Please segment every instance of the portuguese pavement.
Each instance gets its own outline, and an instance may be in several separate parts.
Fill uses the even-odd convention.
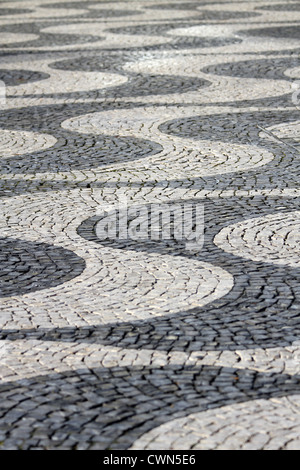
[[[300,2],[285,0],[181,0],[77,1],[28,0],[0,2],[0,156],[0,450],[153,450],[300,450],[300,115]],[[147,237],[99,237],[99,222],[114,213],[124,220],[120,200],[128,213],[135,208],[148,213],[151,207],[196,207],[204,209],[204,243],[191,250],[177,237]]]

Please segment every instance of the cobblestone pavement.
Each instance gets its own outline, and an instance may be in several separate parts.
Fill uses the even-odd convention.
[[[0,195],[1,199],[0,240],[0,450],[13,449],[165,449],[273,449],[300,450],[300,182],[300,58],[300,2],[285,0],[199,0],[77,1],[25,0],[2,2],[0,6],[1,93],[0,116]],[[132,210],[136,216],[162,206],[165,214],[177,207],[191,207],[191,235],[197,228],[197,208],[204,208],[204,240],[191,248],[175,235],[176,215],[170,218],[170,237],[164,238],[161,231],[141,240],[134,217],[126,222],[127,237],[122,236],[122,223]],[[113,217],[119,217],[115,236],[100,236],[101,228]]]

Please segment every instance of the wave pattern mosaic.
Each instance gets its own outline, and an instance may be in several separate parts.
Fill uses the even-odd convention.
[[[0,450],[207,449],[300,450],[300,211],[300,55],[300,4],[292,0],[235,0],[194,1],[184,0],[72,1],[26,0],[0,3],[0,261]],[[198,230],[197,208],[204,210],[201,235],[191,247],[178,234],[178,208],[189,208],[189,236]],[[157,210],[158,231],[148,224],[140,238],[145,218]]]

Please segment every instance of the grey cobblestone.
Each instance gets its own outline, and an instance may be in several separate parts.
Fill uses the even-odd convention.
[[[300,304],[299,273],[299,96],[300,6],[295,2],[250,1],[126,1],[118,2],[27,0],[0,7],[0,83],[5,92],[5,103],[0,102],[0,314],[0,450],[198,449],[299,450]],[[144,240],[119,239],[120,231],[109,239],[98,238],[96,227],[104,212],[125,217],[120,201],[126,199],[127,207],[149,211],[150,204],[205,206],[204,246],[191,252],[177,237]]]

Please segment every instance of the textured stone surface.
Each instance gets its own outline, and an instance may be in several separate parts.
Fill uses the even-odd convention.
[[[0,262],[0,450],[35,449],[204,449],[299,450],[300,331],[299,242],[299,130],[300,10],[297,1],[169,1],[74,1],[25,0],[0,5]],[[139,230],[151,220],[149,211],[163,207],[166,218],[155,228],[147,226],[146,239],[138,238]],[[179,213],[189,208],[190,233],[178,237]],[[112,219],[113,236],[99,236],[99,224]],[[198,228],[200,244],[188,245]],[[204,210],[204,224],[200,227],[197,209]]]

